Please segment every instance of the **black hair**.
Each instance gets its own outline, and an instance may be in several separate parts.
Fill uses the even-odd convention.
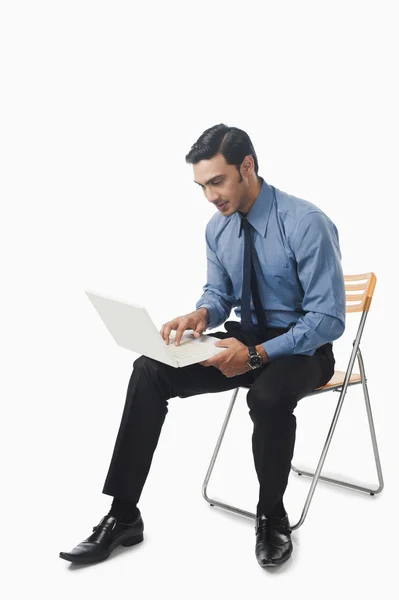
[[[254,168],[256,175],[258,172],[258,160],[252,143],[247,133],[239,128],[230,127],[222,123],[213,126],[205,130],[191,148],[185,158],[186,162],[190,164],[195,164],[202,160],[207,160],[213,158],[216,154],[221,153],[224,157],[227,163],[231,165],[236,165],[238,171],[240,171],[240,166],[245,156],[250,155],[254,158]]]

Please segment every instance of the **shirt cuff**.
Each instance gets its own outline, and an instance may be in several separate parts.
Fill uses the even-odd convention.
[[[285,355],[293,355],[293,348],[290,341],[290,334],[291,333],[287,332],[263,343],[262,345],[266,352],[270,361],[274,360],[279,357]]]

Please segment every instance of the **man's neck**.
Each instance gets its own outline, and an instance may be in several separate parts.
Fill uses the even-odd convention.
[[[241,211],[237,211],[244,217],[246,217],[259,194],[262,187],[263,182],[262,178],[258,176],[253,186],[250,187],[253,188],[249,190],[249,194],[248,194],[250,203],[248,209],[247,207],[246,212]]]

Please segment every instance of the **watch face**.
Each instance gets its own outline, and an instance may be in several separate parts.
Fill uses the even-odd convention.
[[[253,368],[259,368],[263,363],[262,357],[255,355],[256,356],[251,356],[248,361],[249,366]]]

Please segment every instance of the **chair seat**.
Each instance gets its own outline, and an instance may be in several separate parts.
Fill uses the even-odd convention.
[[[341,385],[344,383],[345,376],[345,372],[336,370],[334,373],[333,377],[323,386],[316,388],[316,390],[328,389],[336,386]],[[361,381],[361,375],[357,373],[352,373],[349,380],[349,384],[352,383]],[[249,388],[253,385],[251,384],[247,384],[239,387]]]
[[[344,383],[345,375],[345,371],[335,371],[333,377],[323,386],[315,389],[319,389],[317,390],[333,387],[338,385],[342,385]],[[361,381],[361,375],[357,373],[352,373],[350,377],[349,382],[350,383]]]

